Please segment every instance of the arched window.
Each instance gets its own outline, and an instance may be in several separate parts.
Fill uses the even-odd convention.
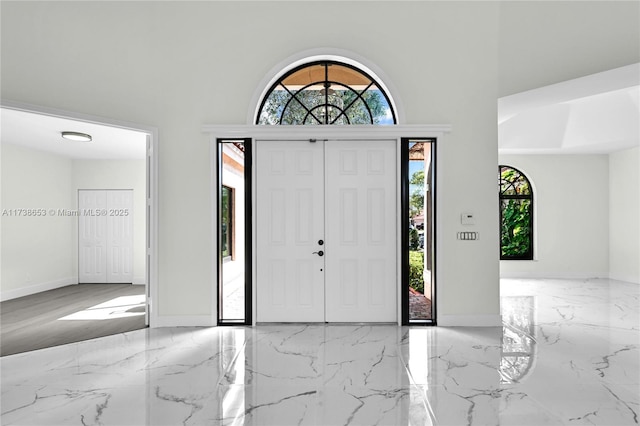
[[[270,87],[262,101],[255,124],[268,125],[301,125],[396,124],[396,116],[389,98],[382,88],[371,76],[351,65],[335,61],[324,60],[305,64],[286,73]]]
[[[533,260],[533,192],[530,182],[522,172],[510,166],[500,165],[499,172],[500,231],[501,252],[500,259],[505,260]]]

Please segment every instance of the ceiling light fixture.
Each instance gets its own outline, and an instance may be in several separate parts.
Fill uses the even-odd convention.
[[[91,135],[84,133],[69,131],[62,131],[61,134],[63,138],[70,140],[84,142],[88,142],[92,141],[92,139]]]

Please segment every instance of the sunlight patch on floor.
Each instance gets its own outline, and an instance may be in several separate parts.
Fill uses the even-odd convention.
[[[129,317],[145,315],[145,295],[134,295],[118,297],[108,301],[58,319],[59,320],[105,320]]]

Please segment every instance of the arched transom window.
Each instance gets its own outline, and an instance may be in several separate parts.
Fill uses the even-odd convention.
[[[286,73],[270,87],[262,101],[255,124],[268,125],[303,125],[396,124],[396,116],[389,98],[380,85],[369,75],[353,66],[335,61],[317,61],[300,66]]]
[[[501,260],[533,260],[533,191],[530,182],[522,172],[510,166],[500,165],[499,170],[500,229],[501,255]]]

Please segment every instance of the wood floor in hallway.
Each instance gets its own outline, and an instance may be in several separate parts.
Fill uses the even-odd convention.
[[[78,284],[6,301],[0,303],[0,355],[4,356],[111,335],[144,328],[145,324],[145,286],[126,284]]]

